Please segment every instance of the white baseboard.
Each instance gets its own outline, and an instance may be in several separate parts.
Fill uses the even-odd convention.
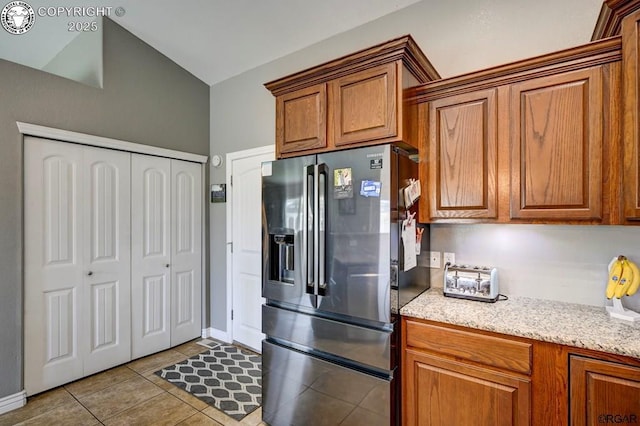
[[[202,332],[202,337],[205,338],[210,337],[221,341],[227,343],[232,343],[229,334],[225,331],[220,330],[212,327],[201,330],[203,331]]]
[[[24,406],[26,403],[26,393],[23,389],[21,392],[1,398],[0,399],[0,415],[19,408]]]

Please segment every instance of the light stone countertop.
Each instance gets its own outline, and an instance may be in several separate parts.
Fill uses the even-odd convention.
[[[432,288],[419,296],[403,307],[400,312],[403,316],[429,320],[555,343],[633,357],[640,359],[640,324],[610,318],[604,307],[600,307],[515,296],[509,296],[509,300],[490,303],[444,297],[441,288]]]

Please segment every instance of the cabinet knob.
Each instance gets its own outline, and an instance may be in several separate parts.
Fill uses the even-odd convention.
[[[91,272],[90,270],[87,274],[88,276],[92,276],[93,274],[92,270]]]
[[[171,267],[169,266],[171,265],[167,263],[165,266],[167,268]]]

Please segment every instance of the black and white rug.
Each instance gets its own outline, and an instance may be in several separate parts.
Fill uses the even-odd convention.
[[[220,410],[236,420],[240,420],[260,406],[262,402],[261,381],[261,357],[255,354],[231,345],[219,344],[208,351],[156,372],[155,374]]]

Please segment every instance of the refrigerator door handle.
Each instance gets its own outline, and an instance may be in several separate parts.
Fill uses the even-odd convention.
[[[320,252],[319,247],[320,243],[319,234],[319,194],[319,180],[318,165],[314,165],[314,185],[313,192],[314,190],[313,198],[314,202],[313,209],[313,248],[314,252],[313,261],[313,287],[313,293],[318,296],[319,267],[320,264],[319,259]]]
[[[328,222],[327,219],[329,188],[329,168],[325,163],[318,165],[318,178],[319,182],[318,186],[319,194],[317,205],[318,205],[318,217],[320,226],[318,227],[319,245],[318,253],[319,261],[318,286],[317,294],[321,296],[325,295],[327,286],[326,279],[326,254],[327,226]]]
[[[309,268],[309,258],[315,258],[312,246],[313,242],[309,240],[309,216],[311,196],[313,196],[313,192],[308,190],[310,181],[315,185],[315,172],[314,165],[310,165],[303,168],[304,178],[303,192],[302,237],[302,254],[301,258],[302,274],[301,274],[304,281],[305,293],[311,294],[315,294],[314,287],[314,271]],[[313,201],[312,205],[315,210],[315,204]]]

